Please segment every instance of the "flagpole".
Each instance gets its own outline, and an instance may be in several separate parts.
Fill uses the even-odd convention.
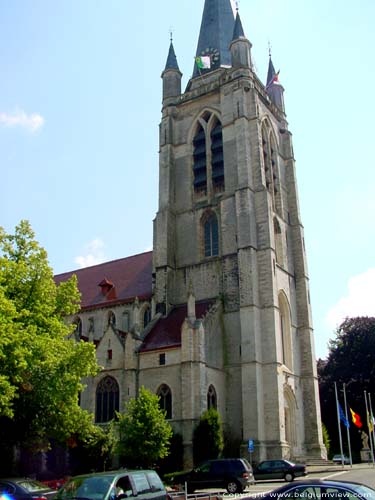
[[[371,433],[369,425],[369,416],[367,399],[367,395],[366,391],[364,391],[365,403],[366,407],[366,411],[367,425],[369,433],[370,446],[371,452],[371,456],[373,464],[375,464],[374,458],[373,447],[373,443],[371,437]]]
[[[352,466],[352,454],[351,450],[350,433],[349,426],[347,426],[347,434],[348,444],[350,463],[351,468]],[[343,386],[344,398],[345,410],[345,414],[347,422],[349,423],[348,416],[347,406],[346,393],[346,385],[344,382]]]
[[[340,424],[340,420],[339,405],[338,400],[337,387],[336,382],[334,382],[335,390],[336,403],[337,415],[338,424],[339,438],[341,454],[341,458],[342,466],[344,466],[343,446],[342,441],[341,429]]]
[[[372,427],[372,434],[374,446],[375,446],[375,431],[374,426],[375,428],[374,422],[374,418],[372,408],[371,395],[369,392],[368,397],[369,399],[370,415]]]

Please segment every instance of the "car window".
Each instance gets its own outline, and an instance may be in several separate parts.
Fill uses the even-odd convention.
[[[0,493],[7,493],[11,494],[14,493],[15,489],[16,488],[12,485],[8,483],[0,483]]]
[[[208,472],[210,469],[210,463],[208,462],[201,464],[196,470],[200,472]]]
[[[118,479],[114,488],[114,495],[117,496],[121,494],[126,494],[127,498],[133,495],[134,493],[132,487],[131,482],[128,475],[125,476],[121,477]],[[112,494],[111,497],[113,496]]]
[[[164,491],[164,486],[161,480],[157,474],[156,472],[151,471],[146,474],[151,487],[152,492],[159,491]]]
[[[216,462],[212,462],[210,472],[214,473],[215,474],[225,474],[230,469],[230,465],[229,461],[227,462],[218,461]]]
[[[141,472],[137,473],[132,473],[132,478],[134,482],[137,494],[145,493],[150,491],[150,486],[147,480],[145,473]]]
[[[293,498],[297,499],[316,500],[321,498],[321,489],[318,487],[296,487],[289,491],[282,494],[282,498],[286,498],[290,499]]]
[[[328,500],[358,500],[358,493],[356,492],[352,492],[348,490],[339,488],[331,487],[330,488],[326,488],[325,497]],[[365,495],[366,500],[368,499],[367,495]]]
[[[57,498],[62,498],[83,497],[92,500],[103,500],[107,493],[113,480],[113,476],[102,476],[98,477],[76,477],[67,482],[57,494]]]
[[[258,469],[263,470],[270,468],[270,462],[266,461],[267,462],[263,462],[259,464]]]

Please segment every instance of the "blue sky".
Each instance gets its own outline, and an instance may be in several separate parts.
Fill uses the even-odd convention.
[[[169,43],[169,29],[173,29],[174,45],[185,86],[191,75],[204,1],[177,2],[170,0],[53,0],[0,0],[0,123],[1,179],[0,224],[10,233],[21,219],[29,219],[39,241],[47,250],[52,267],[56,273],[145,251],[152,248],[152,222],[157,210],[158,182],[158,129],[161,107],[161,73],[165,65]],[[252,52],[258,76],[265,82],[268,62],[268,43],[272,45],[272,58],[285,90],[286,112],[293,138],[302,218],[305,229],[317,357],[326,357],[327,343],[338,323],[346,316],[375,315],[374,223],[375,219],[374,92],[375,2],[371,0],[352,2],[348,0],[240,0],[239,8],[246,34],[253,44]]]

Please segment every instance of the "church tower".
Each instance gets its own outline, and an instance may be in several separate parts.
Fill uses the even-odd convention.
[[[159,205],[154,224],[153,277],[153,315],[167,319],[174,308],[188,304],[189,313],[183,327],[180,366],[180,381],[175,399],[179,399],[179,420],[186,450],[191,446],[192,429],[202,413],[212,404],[218,408],[231,443],[239,443],[246,457],[248,439],[254,440],[254,459],[324,457],[314,345],[303,229],[300,217],[292,143],[284,108],[284,92],[271,61],[266,85],[255,75],[251,54],[252,45],[245,34],[239,13],[234,11],[230,0],[205,0],[193,74],[185,91],[181,91],[181,75],[172,42],[163,74],[163,104],[160,128]],[[211,312],[197,325],[193,307],[205,301],[213,305]],[[216,389],[211,400],[207,395],[210,388]]]

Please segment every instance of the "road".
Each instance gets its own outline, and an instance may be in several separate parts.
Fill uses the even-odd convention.
[[[326,470],[319,470],[319,467],[310,469],[307,478],[312,479],[316,478],[323,479],[329,479],[341,481],[353,481],[361,483],[375,489],[375,466],[370,464],[355,464],[352,468],[349,466],[333,466]],[[188,495],[189,499],[194,499],[195,496],[199,500],[199,497],[205,493],[212,497],[221,497],[227,499],[235,497],[241,499],[249,498],[251,496],[269,492],[285,484],[285,481],[266,481],[260,482],[258,480],[255,484],[246,489],[243,494],[230,495],[224,490],[219,490],[208,489],[197,491],[192,495]],[[297,478],[295,482],[302,480],[304,478]]]

